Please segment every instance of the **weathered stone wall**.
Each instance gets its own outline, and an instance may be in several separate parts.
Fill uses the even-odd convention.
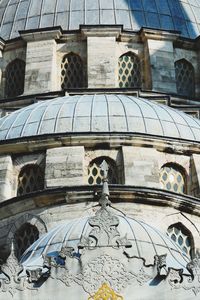
[[[156,149],[146,148],[142,148],[128,146],[124,146],[123,149],[124,171],[125,177],[125,184],[132,185],[144,186],[156,188],[161,188],[160,178],[160,171],[163,165],[171,163],[179,165],[185,170],[188,194],[190,194],[190,180],[189,176],[190,170],[190,157],[188,156],[179,155],[162,152],[157,151]]]
[[[152,80],[152,90],[157,91],[161,91],[167,93],[176,93],[175,69],[174,66],[174,55],[173,42],[171,41],[163,40],[163,41],[148,39],[147,43],[148,43],[149,52],[151,68]]]

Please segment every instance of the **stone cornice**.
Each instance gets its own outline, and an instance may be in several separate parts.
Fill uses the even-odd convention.
[[[21,31],[19,32],[22,39],[27,42],[39,41],[48,40],[56,40],[60,38],[62,34],[62,29],[59,25],[58,27],[51,28],[47,28],[34,30],[29,30]]]
[[[76,186],[48,189],[43,191],[31,193],[27,195],[6,200],[0,203],[0,219],[4,219],[14,215],[37,209],[50,207],[58,205],[63,205],[87,202],[97,202],[101,194],[102,186],[90,186],[87,185],[83,186]],[[109,185],[110,193],[110,199],[113,204],[123,202],[134,203],[146,205],[165,207],[172,207],[179,211],[188,213],[194,215],[200,216],[200,199],[191,196],[169,192],[159,189],[151,188],[147,188],[139,186],[115,185]]]
[[[83,146],[86,148],[99,147],[107,149],[114,148],[118,148],[124,146],[144,147],[149,148],[154,148],[162,152],[173,153],[177,154],[190,155],[194,153],[199,154],[200,152],[200,143],[198,142],[179,139],[152,135],[147,134],[120,132],[122,133],[96,133],[88,132],[82,133],[77,132],[73,133],[67,133],[49,134],[34,136],[25,137],[21,138],[2,141],[0,141],[0,149],[2,156],[3,154],[18,153],[40,151],[45,151],[46,149],[59,147],[66,146]]]
[[[157,40],[161,40],[176,41],[179,37],[180,39],[180,32],[178,31],[172,31],[153,29],[143,27],[139,32],[139,34],[141,37],[143,41],[145,41],[149,39]]]
[[[121,33],[123,30],[123,26],[121,25],[107,25],[95,26],[81,25],[80,28],[81,32],[87,37],[113,37],[118,38]]]

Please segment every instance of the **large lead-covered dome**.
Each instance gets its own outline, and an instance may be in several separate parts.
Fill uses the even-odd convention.
[[[180,31],[183,36],[194,38],[200,34],[200,0],[194,0],[113,0],[111,1],[103,0],[17,0],[13,1],[7,0],[0,0],[0,36],[5,39],[16,38],[19,30],[35,29],[48,27],[61,26],[65,30],[70,30],[79,29],[79,25],[83,24],[90,25],[117,24],[122,24],[126,30],[138,30],[142,27],[147,27],[161,29]]]
[[[0,140],[6,140],[20,138],[30,136],[36,136],[45,134],[68,133],[135,133],[172,138],[184,139],[194,141],[200,141],[200,121],[181,112],[168,107],[164,105],[160,105],[153,102],[132,96],[109,94],[101,94],[99,95],[68,96],[57,98],[52,100],[44,101],[28,106],[0,119]]]

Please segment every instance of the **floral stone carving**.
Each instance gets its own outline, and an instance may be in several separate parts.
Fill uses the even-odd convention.
[[[4,277],[0,279],[1,286],[1,290],[4,292],[8,292],[13,296],[16,292],[18,290],[24,290],[25,286],[27,282],[23,279],[25,278],[20,278],[20,273],[22,273],[23,269],[23,268],[19,263],[15,255],[14,243],[12,243],[11,250],[11,252],[6,262],[6,263],[1,266],[1,271],[4,276]]]

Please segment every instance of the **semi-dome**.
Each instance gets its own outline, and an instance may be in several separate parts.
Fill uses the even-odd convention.
[[[166,235],[149,225],[141,221],[122,215],[117,215],[110,213],[107,211],[100,210],[100,213],[105,214],[103,217],[97,215],[93,217],[76,219],[57,226],[45,234],[29,247],[22,257],[21,262],[26,270],[43,266],[45,256],[57,259],[59,258],[59,254],[63,248],[68,249],[72,256],[79,258],[83,242],[91,240],[89,243],[89,249],[112,247],[116,248],[118,243],[119,247],[128,242],[127,255],[131,258],[138,258],[143,260],[146,266],[150,265],[154,265],[155,256],[166,256],[166,267],[177,269],[182,269],[186,274],[188,272],[186,267],[190,260],[188,256]],[[102,235],[106,227],[113,239],[111,243],[106,240]],[[95,232],[98,237],[104,240],[98,245],[98,241],[95,236]],[[106,226],[101,228],[102,224],[99,220],[101,217]],[[99,230],[94,230],[96,225]],[[116,242],[118,238],[121,242]],[[104,216],[108,217],[104,220]],[[109,228],[113,228],[110,232]]]
[[[46,1],[39,0],[35,1],[29,0],[24,1],[18,0],[13,1],[3,0],[0,3],[0,36],[5,39],[14,38],[18,36],[20,30],[35,29],[48,27],[61,26],[65,30],[70,30],[79,29],[79,25],[83,24],[88,25],[118,24],[122,24],[126,30],[138,30],[142,27],[147,27],[161,29],[180,31],[183,36],[194,38],[200,34],[200,2],[196,0],[191,1],[177,0],[159,1],[161,0],[116,0],[110,1],[100,0],[102,1],[94,0],[44,0]]]
[[[42,101],[26,107],[12,113],[0,119],[0,140],[6,140],[47,134],[66,133],[70,134],[77,133],[133,133],[189,140],[192,141],[200,141],[200,120],[192,117],[184,113],[164,105],[161,105],[151,101],[136,97],[123,95],[101,94],[102,95],[65,96],[50,100]]]

